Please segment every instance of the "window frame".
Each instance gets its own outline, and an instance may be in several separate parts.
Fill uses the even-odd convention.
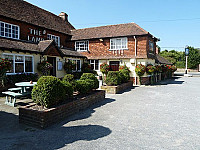
[[[89,40],[84,40],[80,41],[75,41],[75,50],[78,51],[89,51]],[[77,47],[77,43],[81,43],[82,42],[84,42],[84,50],[80,50],[80,44],[79,45],[79,50]],[[86,47],[86,43],[87,41],[87,45]],[[86,50],[86,48],[87,48],[87,49]]]
[[[126,37],[122,37],[118,38],[111,38],[110,41],[110,49],[108,50],[128,50],[128,38]],[[119,45],[117,44],[117,40],[121,39],[119,40],[121,40],[121,45]],[[125,39],[126,44],[124,46],[123,43],[124,41],[122,40]],[[117,46],[120,46],[122,48],[117,48]],[[114,47],[114,48],[111,47],[115,46]]]
[[[5,55],[8,55],[13,56],[13,72],[11,73],[6,73],[6,75],[12,75],[26,73],[34,73],[34,60],[34,56],[33,55],[29,55],[17,54],[3,53],[2,54],[2,58],[5,58]],[[26,60],[25,62],[25,57],[32,57],[32,69],[33,71],[31,72],[25,72],[26,70],[26,65],[25,67]],[[16,63],[19,63],[24,64],[24,72],[16,73],[15,66]],[[23,58],[23,62],[16,62],[15,59],[17,56],[22,56]]]
[[[60,47],[60,36],[56,36],[57,35],[49,34],[49,33],[47,34],[47,40],[54,40],[59,48]],[[56,38],[58,38],[58,42],[56,42],[56,40],[55,40]],[[52,37],[49,39],[48,36]],[[54,37],[54,38],[53,37]],[[55,38],[55,39],[54,39]]]
[[[81,59],[75,59],[69,58],[71,59],[67,59],[70,60],[73,64],[73,61],[76,61],[76,69],[74,70],[71,71],[73,72],[81,72],[82,67],[81,69],[82,65],[81,64]],[[77,61],[80,60],[80,67],[79,65],[80,69],[81,70],[77,70],[78,66],[77,68]]]
[[[0,37],[10,38],[11,39],[15,39],[19,40],[20,38],[20,26],[13,24],[2,21],[0,21],[0,25],[2,22],[4,25],[3,30],[4,28],[3,33],[4,31],[4,36],[1,35],[1,31],[2,31],[0,27]],[[14,35],[16,35],[19,37],[15,38],[13,36],[13,27],[17,27],[18,29],[18,33]],[[6,23],[9,27],[9,24],[11,26],[10,31],[11,29],[11,33],[7,32],[6,32]],[[11,34],[11,37],[7,36],[6,37],[6,33]]]
[[[149,42],[149,54],[150,53],[154,54],[154,41],[153,43],[150,39]],[[152,43],[152,48],[153,50],[150,49],[151,47],[150,46]]]
[[[98,59],[92,59],[90,61],[89,59],[90,66],[91,64],[94,65],[94,69],[92,70],[99,71],[100,69],[100,64]],[[98,69],[96,69],[95,65],[96,67],[96,61],[98,61]],[[91,61],[93,60],[95,62],[92,63]]]

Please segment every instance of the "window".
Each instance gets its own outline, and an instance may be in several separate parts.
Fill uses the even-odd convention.
[[[90,64],[92,69],[95,70],[99,70],[99,60],[90,60]]]
[[[33,73],[33,56],[24,55],[12,54],[3,54],[3,58],[7,59],[11,62],[12,66],[11,70],[10,70],[6,73]]]
[[[19,39],[19,30],[20,30],[19,26],[7,23],[0,21],[0,36],[3,37],[11,38],[15,39]]]
[[[76,42],[75,43],[75,50],[80,51],[88,51],[89,49],[89,41],[78,41]]]
[[[126,36],[125,38],[116,38],[110,39],[110,50],[119,50],[128,49],[127,40]]]
[[[71,60],[73,64],[75,64],[74,68],[73,66],[73,71],[81,71],[81,60],[77,60],[73,59],[75,60]]]
[[[152,53],[154,52],[154,43],[151,41],[149,41],[149,52]]]
[[[58,36],[53,35],[49,34],[47,34],[47,39],[50,40],[54,40],[58,46],[59,48],[60,46],[60,37]]]

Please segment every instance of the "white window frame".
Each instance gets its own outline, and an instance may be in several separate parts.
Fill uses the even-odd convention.
[[[50,40],[54,40],[55,41],[59,48],[60,46],[60,36],[58,36],[51,34],[47,34],[47,39]],[[53,39],[56,39],[57,37],[58,41],[57,41]],[[48,36],[50,36],[50,39],[48,39]]]
[[[34,56],[32,55],[28,55],[16,54],[4,53],[3,52],[2,57],[5,58],[4,55],[8,55],[13,56],[13,70],[14,72],[12,73],[6,73],[6,75],[12,75],[26,73],[34,73],[34,60]],[[32,69],[33,71],[31,72],[25,72],[26,71],[25,68],[25,57],[32,57]],[[24,72],[21,73],[15,73],[15,66],[16,63],[23,63],[24,65]],[[22,56],[23,58],[23,62],[15,62],[15,57],[17,57],[18,56]]]
[[[20,26],[8,23],[1,21],[0,20],[0,24],[3,23],[4,25],[4,36],[1,35],[1,33],[0,33],[0,37],[4,37],[14,39],[18,39],[19,41],[20,37]],[[5,28],[6,24],[11,26],[11,37],[5,35],[6,31],[5,33],[6,26]],[[18,35],[17,33],[18,38],[14,38],[13,36],[13,32],[12,27],[14,26],[18,28]],[[0,30],[1,32],[1,28]]]
[[[93,63],[91,62],[92,60],[88,61],[90,62],[90,65],[93,64],[94,66],[94,70],[95,70],[98,71],[100,70],[100,64],[98,59],[97,59],[93,60],[95,62]],[[98,60],[98,69],[96,70],[95,66],[96,64],[96,62],[95,61]]]
[[[75,50],[78,51],[89,51],[89,40],[85,40],[83,41],[76,41],[75,44]],[[82,42],[83,42],[84,48],[84,50],[80,50],[80,44],[79,45],[79,47],[77,47],[77,43],[82,43],[80,42]],[[86,41],[88,46],[87,48],[86,46]]]
[[[110,39],[110,46],[110,50],[128,50],[128,38],[127,37],[124,37],[120,38],[114,38]],[[121,45],[120,44],[121,48],[117,48],[117,40],[121,40]],[[125,47],[123,48],[124,45],[122,43],[123,43],[123,39],[125,39],[126,44]],[[111,44],[112,43],[114,43],[114,46],[115,48],[111,48],[112,47]]]
[[[73,61],[76,61],[76,69],[71,71],[74,72],[81,72],[82,68],[81,67],[82,66],[81,59],[70,59],[72,58],[68,59],[69,60],[73,63]],[[80,60],[80,66],[80,70],[77,70],[77,60]]]

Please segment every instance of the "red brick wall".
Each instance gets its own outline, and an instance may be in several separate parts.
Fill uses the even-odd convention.
[[[60,45],[63,45],[65,48],[67,45],[66,41],[70,39],[71,37],[71,36],[58,32],[52,30],[46,29],[45,28],[34,25],[33,25],[23,22],[8,18],[4,17],[1,16],[0,21],[1,21],[12,24],[20,26],[20,38],[21,40],[25,40],[27,41],[28,39],[28,35],[36,37],[38,37],[42,38],[46,40],[47,38],[47,33],[50,34],[57,35],[55,36],[60,36]],[[41,36],[31,35],[30,32],[30,28],[33,29],[39,30],[41,31],[46,30],[46,34],[42,34]]]
[[[84,55],[91,59],[99,58],[103,59],[104,57],[105,59],[113,57],[117,57],[134,58],[135,56],[135,39],[132,37],[128,37],[128,50],[124,50],[122,54],[121,52],[120,54],[115,51],[109,51],[110,47],[110,38],[104,38],[102,43],[99,39],[90,39],[89,42],[89,52],[80,52]],[[148,58],[148,40],[149,40],[148,36],[144,36],[142,37],[137,37],[137,58]],[[74,48],[75,48],[75,41],[73,41],[67,43],[67,47]]]

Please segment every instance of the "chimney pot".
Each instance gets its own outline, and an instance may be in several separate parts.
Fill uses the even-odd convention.
[[[68,16],[65,12],[61,12],[59,15],[59,17],[61,17],[64,21],[68,21]]]

